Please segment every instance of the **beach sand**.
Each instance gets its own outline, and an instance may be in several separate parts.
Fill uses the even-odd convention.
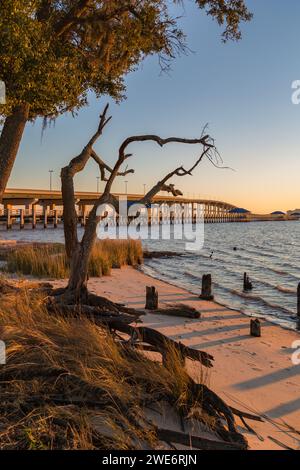
[[[230,310],[214,302],[203,301],[190,292],[152,278],[133,268],[128,267],[113,271],[111,276],[99,279],[91,278],[89,282],[89,289],[94,293],[139,309],[145,307],[145,288],[149,285],[155,286],[159,293],[160,306],[170,303],[185,303],[198,309],[201,313],[201,319],[195,320],[149,313],[142,317],[143,323],[162,332],[162,333],[191,347],[209,352],[215,357],[214,367],[208,371],[206,369],[208,385],[232,406],[246,411],[268,416],[264,423],[247,421],[260,437],[250,434],[237,417],[238,423],[248,439],[251,449],[282,449],[279,442],[295,449],[300,449],[300,435],[293,433],[288,426],[300,431],[300,366],[293,365],[291,357],[295,350],[291,348],[294,341],[300,340],[299,334],[264,321],[262,323],[262,338],[254,338],[250,336],[250,318],[236,311]],[[200,371],[199,364],[189,361],[189,369],[194,378],[199,377]],[[57,280],[55,286],[62,285]]]

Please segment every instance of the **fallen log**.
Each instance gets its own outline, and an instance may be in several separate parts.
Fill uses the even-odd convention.
[[[134,327],[119,321],[111,321],[109,326],[112,331],[118,331],[126,334],[130,336],[133,342],[139,341],[140,342],[147,343],[157,348],[158,352],[165,353],[169,349],[173,348],[184,358],[188,358],[199,362],[207,367],[212,367],[214,358],[209,354],[205,352],[190,348],[179,342],[172,340],[156,330],[146,327]]]
[[[171,442],[171,443],[184,445],[190,448],[193,447],[203,450],[247,450],[247,445],[246,447],[241,444],[227,442],[207,439],[198,436],[186,434],[179,432],[166,429],[159,428],[156,430],[156,434],[159,439],[165,442]]]
[[[172,305],[166,305],[166,307],[161,309],[157,309],[154,314],[159,314],[163,315],[172,316],[183,317],[193,319],[198,319],[201,317],[201,313],[196,309],[187,305],[183,304],[176,304]]]

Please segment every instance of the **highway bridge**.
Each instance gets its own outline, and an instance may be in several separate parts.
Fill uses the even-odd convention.
[[[60,191],[56,191],[33,189],[6,189],[3,199],[0,219],[10,230],[16,223],[22,228],[29,223],[34,229],[38,223],[42,223],[46,229],[48,225],[58,226],[62,219],[63,207],[62,195]],[[157,195],[153,200],[153,204],[172,206],[174,204],[189,205],[190,209],[191,219],[196,217],[197,204],[201,206],[204,216],[205,222],[209,223],[241,221],[245,219],[245,214],[240,214],[230,212],[237,207],[223,201],[181,197],[177,197],[166,195]],[[78,221],[83,226],[85,225],[90,209],[97,200],[101,194],[96,192],[81,192],[75,192],[78,217]],[[143,196],[139,194],[126,194],[129,203],[133,203],[140,200]],[[115,193],[116,198],[125,197],[125,193]],[[147,209],[150,221],[152,216],[151,209]]]

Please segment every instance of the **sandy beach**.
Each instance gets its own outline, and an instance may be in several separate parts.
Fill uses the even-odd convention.
[[[300,436],[292,432],[291,427],[299,431],[300,415],[300,366],[293,365],[291,358],[293,352],[292,343],[300,338],[299,334],[272,324],[266,321],[262,321],[262,338],[252,338],[249,333],[250,318],[234,310],[228,309],[214,302],[203,301],[190,292],[152,278],[137,270],[130,267],[112,271],[111,276],[98,279],[92,278],[89,282],[89,288],[93,292],[135,308],[145,308],[145,286],[154,285],[159,293],[159,301],[161,306],[171,303],[185,303],[198,309],[201,313],[201,319],[193,320],[150,313],[142,317],[144,324],[160,331],[166,335],[196,349],[200,349],[211,353],[215,359],[214,368],[204,372],[208,375],[206,379],[210,387],[234,407],[266,416],[265,423],[249,422],[257,435],[252,434],[239,421],[241,431],[246,435],[251,449],[261,450],[270,449],[282,449],[284,445],[294,449],[300,449]],[[195,378],[199,377],[200,372],[198,364],[190,362],[188,367]],[[62,282],[55,282],[57,286]]]

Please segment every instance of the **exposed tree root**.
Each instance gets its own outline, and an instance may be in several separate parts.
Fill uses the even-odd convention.
[[[48,291],[48,295],[47,308],[49,313],[59,315],[70,317],[78,317],[83,316],[93,321],[97,324],[109,325],[114,321],[118,321],[127,324],[139,321],[140,317],[145,312],[141,312],[134,309],[128,308],[121,304],[113,302],[104,297],[93,294],[86,290],[84,290],[80,299],[76,299],[73,293],[64,288],[59,289],[53,289]]]
[[[219,396],[203,384],[196,383],[182,367],[186,358],[196,361],[209,368],[213,366],[213,356],[203,351],[199,351],[188,347],[167,337],[160,332],[144,326],[135,327],[131,324],[139,319],[141,313],[92,294],[88,294],[90,305],[68,305],[57,301],[65,291],[54,292],[50,289],[46,301],[47,312],[43,312],[45,325],[53,319],[52,334],[54,338],[60,323],[54,318],[61,316],[70,320],[70,335],[59,335],[56,341],[66,338],[62,344],[61,354],[71,358],[70,354],[73,335],[77,335],[78,328],[72,329],[75,321],[78,326],[82,323],[87,331],[91,328],[96,337],[103,335],[115,354],[107,358],[109,364],[119,360],[119,368],[127,360],[126,372],[122,372],[125,383],[134,390],[143,389],[143,395],[139,397],[139,406],[146,409],[153,404],[168,402],[182,420],[182,432],[175,432],[152,425],[158,439],[165,442],[178,443],[202,449],[247,449],[247,441],[237,430],[234,415],[240,418],[249,432],[251,428],[244,420],[263,421],[260,417],[228,406]],[[142,417],[135,415],[135,398],[132,393],[122,396],[118,394],[118,382],[113,392],[105,390],[105,383],[100,380],[96,383],[79,369],[69,367],[68,360],[56,363],[48,361],[47,345],[43,358],[39,355],[40,339],[34,349],[30,344],[30,335],[27,347],[27,360],[19,362],[9,362],[0,371],[0,382],[3,393],[3,402],[8,409],[15,409],[16,417],[20,411],[29,416],[36,408],[42,410],[55,406],[62,409],[71,406],[81,409],[100,411],[112,406],[119,410],[121,422],[125,416],[128,423],[141,433],[148,432]],[[163,366],[158,364],[152,367],[157,379],[163,374],[170,383],[177,383],[178,373],[185,384],[185,388],[181,398],[174,395],[172,388],[157,386],[153,387],[154,376],[145,376],[143,370],[143,361],[147,359],[137,353],[136,348],[159,352],[163,357]],[[213,432],[216,439],[208,440],[198,436],[186,434],[184,424],[191,419],[199,421],[202,425],[213,421]],[[47,393],[29,394],[26,388],[39,381],[47,386]],[[87,354],[88,342],[81,351],[80,334],[76,343],[78,350],[76,354]],[[172,367],[171,352],[175,352],[177,369]],[[9,385],[16,382],[24,391],[21,395],[17,389]],[[91,320],[95,325],[99,324],[102,328],[93,327],[86,319]],[[43,335],[48,335],[49,325],[45,327]],[[126,433],[126,423],[120,424]],[[42,292],[50,288],[44,285]],[[134,368],[140,361],[142,366]],[[51,354],[57,354],[55,348]],[[129,402],[123,398],[129,396]],[[98,360],[93,367],[98,367]],[[101,352],[99,358],[101,366]],[[52,340],[49,334],[50,345]]]
[[[199,362],[207,367],[212,367],[213,356],[205,352],[190,348],[179,342],[172,340],[156,330],[146,327],[135,327],[124,324],[121,322],[116,321],[114,322],[110,322],[110,328],[112,332],[118,331],[129,335],[133,344],[137,342],[145,343],[149,344],[162,354],[166,354],[170,348],[174,348],[183,358],[188,358]]]

